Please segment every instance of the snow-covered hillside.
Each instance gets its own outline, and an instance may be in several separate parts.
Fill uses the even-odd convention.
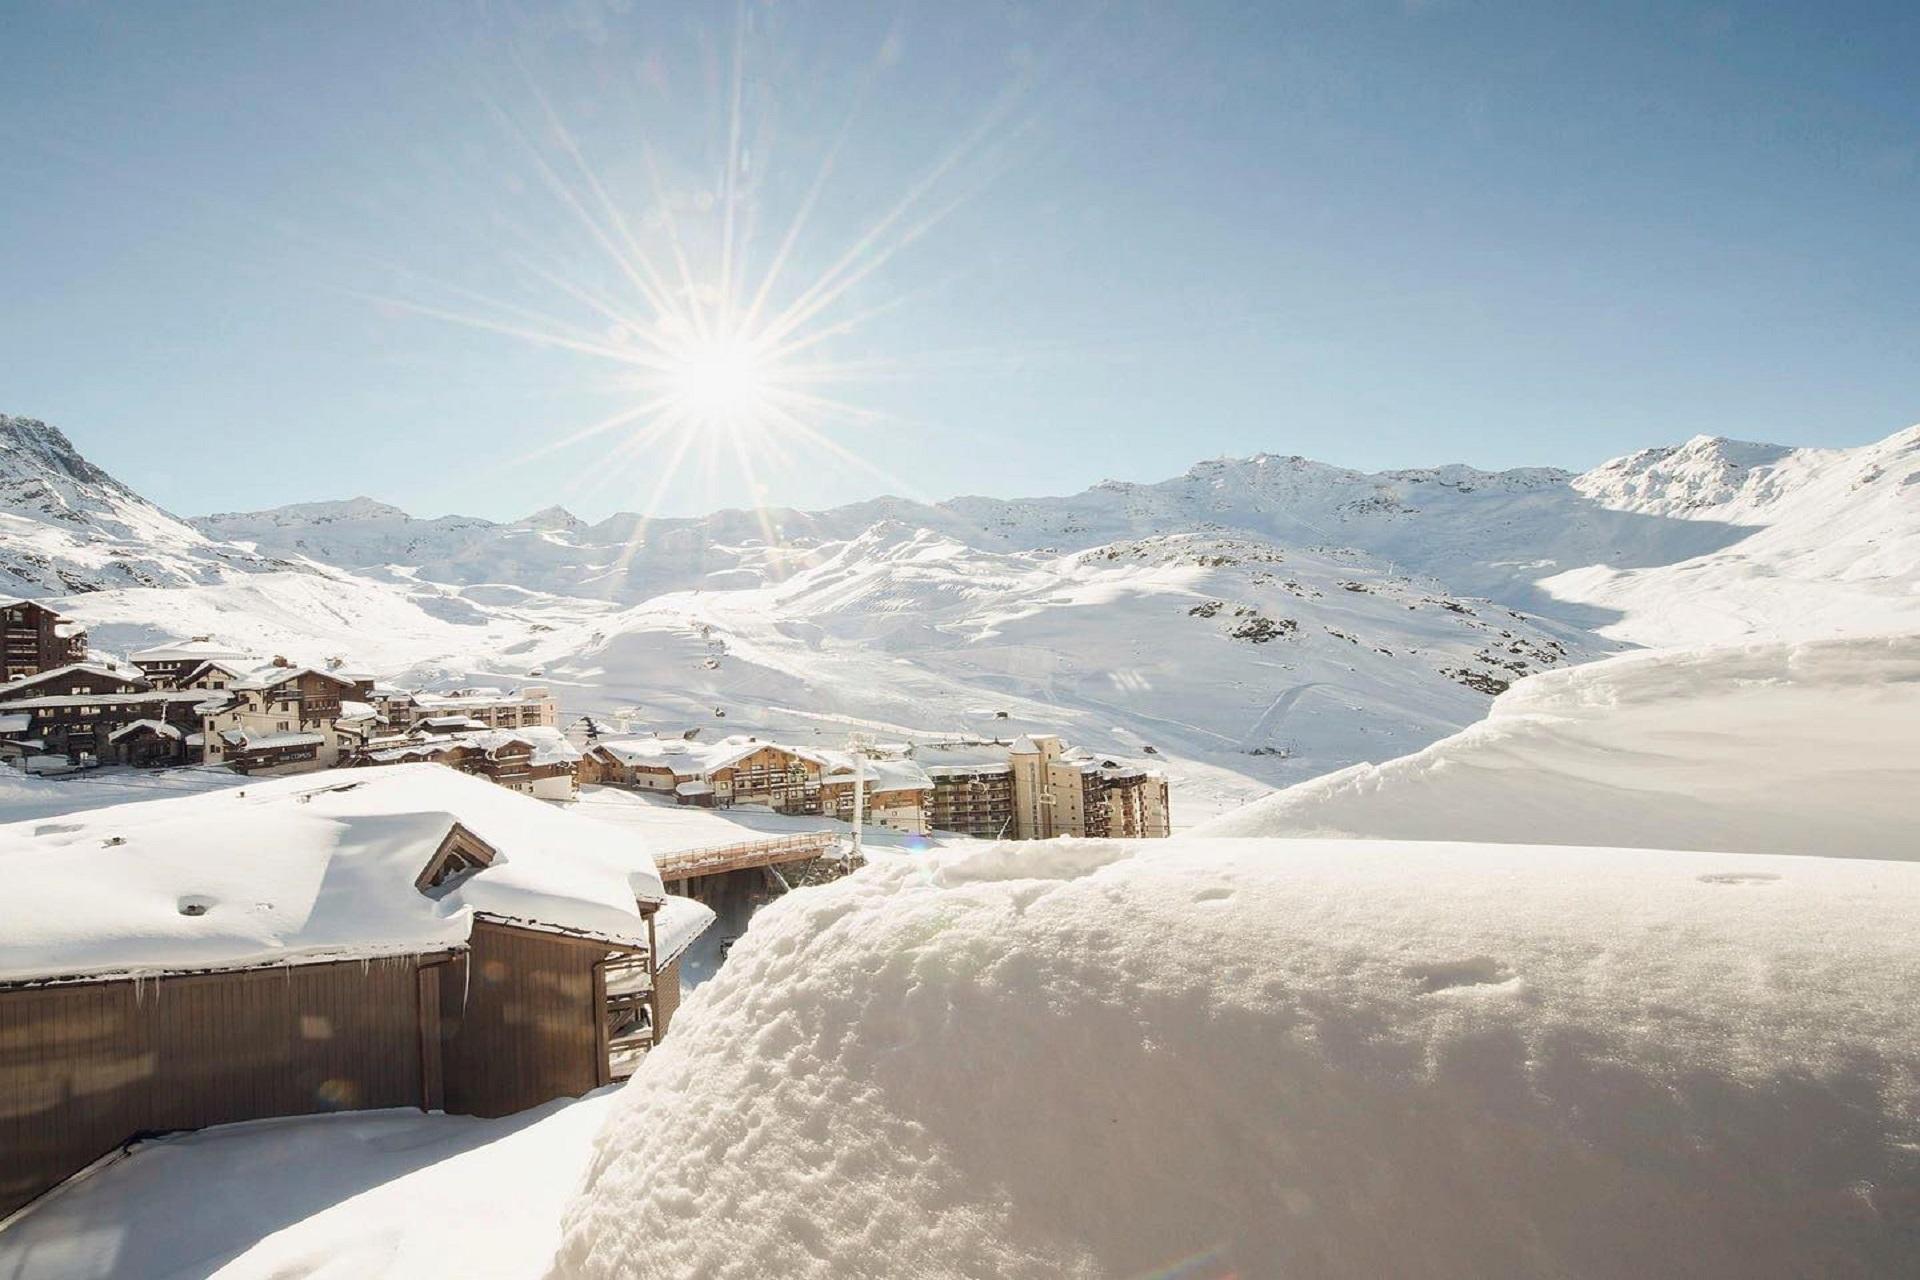
[[[1492,473],[1459,466],[1367,474],[1277,454],[1207,462],[1159,484],[1106,483],[1067,498],[960,498],[937,506],[888,497],[821,512],[732,510],[699,519],[649,520],[628,513],[590,524],[556,507],[508,524],[457,515],[425,520],[366,498],[204,518],[189,530],[64,453],[69,507],[130,511],[152,524],[114,535],[160,559],[194,548],[165,594],[106,577],[63,603],[115,648],[203,632],[291,656],[341,656],[393,679],[551,683],[569,713],[637,710],[644,723],[832,739],[855,727],[908,738],[1059,730],[1094,751],[1159,758],[1175,777],[1182,826],[1262,793],[1358,762],[1400,757],[1480,719],[1492,695],[1519,677],[1608,654],[1625,644],[1920,627],[1919,429],[1858,450],[1794,450],[1703,439],[1618,460],[1580,477],[1541,468]],[[67,520],[52,509],[15,517],[0,549],[21,556],[64,536]]]
[[[461,517],[419,520],[367,499],[204,518],[199,528],[277,554],[301,554],[352,569],[403,563],[424,578],[451,583],[505,582],[536,591],[633,603],[676,589],[725,588],[775,579],[833,546],[888,523],[926,530],[972,550],[1064,553],[1181,531],[1253,539],[1288,548],[1338,548],[1370,556],[1400,572],[1437,578],[1451,590],[1644,642],[1703,641],[1747,634],[1833,634],[1872,621],[1899,626],[1920,614],[1920,426],[1854,449],[1793,449],[1706,437],[1630,455],[1578,476],[1539,467],[1489,473],[1462,466],[1366,473],[1270,454],[1200,463],[1181,476],[1155,484],[1106,483],[1069,497],[1011,500],[965,496],[936,506],[887,497],[823,512],[727,511],[696,520],[651,520],[624,513],[592,525],[556,508],[508,525]]]
[[[590,525],[557,508],[505,525],[459,516],[422,520],[366,498],[202,518],[201,530],[279,554],[300,554],[352,569],[404,563],[433,581],[501,581],[535,590],[637,601],[677,587],[730,586],[783,571],[875,527],[903,524],[982,551],[1069,552],[1178,532],[1222,534],[1292,547],[1340,548],[1374,556],[1404,572],[1438,575],[1459,591],[1528,604],[1533,583],[1546,572],[1600,562],[1629,566],[1661,563],[1723,545],[1734,535],[1704,523],[1614,508],[1581,494],[1569,473],[1533,467],[1494,473],[1458,466],[1368,474],[1285,455],[1201,462],[1179,477],[1152,484],[1106,482],[1073,496],[1024,499],[961,497],[937,505],[886,497],[820,512],[727,510],[697,519],[649,519],[627,512]],[[784,550],[781,559],[757,554],[770,545]]]
[[[1169,842],[1055,842],[889,861],[767,908],[619,1098],[568,1222],[553,1280],[660,1276],[1397,1276],[1762,1277],[1911,1275],[1920,1225],[1920,959],[1913,948],[1920,864],[1604,849],[1180,839]]]
[[[38,420],[0,414],[0,592],[53,595],[123,587],[166,587],[221,582],[240,574],[292,568],[208,537],[150,503],[80,455],[63,432]]]
[[[1325,836],[1720,849],[1920,861],[1920,790],[1914,782],[1920,755],[1920,636],[1641,652],[1530,678],[1496,700],[1489,718],[1419,752],[1378,765],[1363,765],[1300,784],[1199,828],[1196,834],[1231,836]]]
[[[1675,449],[1651,449],[1608,464],[1576,480],[1576,490],[1598,503],[1660,519],[1683,519],[1717,529],[1737,527],[1754,531],[1727,546],[1658,566],[1636,566],[1611,559],[1545,579],[1543,589],[1556,597],[1598,608],[1618,619],[1603,628],[1607,635],[1646,645],[1688,644],[1753,636],[1797,637],[1920,630],[1920,426],[1857,449],[1790,449],[1698,437]]]

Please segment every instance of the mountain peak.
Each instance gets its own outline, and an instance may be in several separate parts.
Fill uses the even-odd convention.
[[[270,568],[268,562],[243,549],[217,546],[86,459],[63,432],[39,419],[0,414],[0,512],[19,519],[0,554],[0,591],[29,594],[67,594],[123,587],[160,587],[221,580],[230,572]]]
[[[514,523],[514,528],[553,532],[578,532],[588,527],[587,523],[562,505],[554,504],[533,513]]]
[[[10,478],[22,478],[35,473],[49,473],[86,485],[108,486],[126,493],[127,489],[107,473],[84,458],[66,435],[56,427],[38,419],[0,414],[0,457]]]

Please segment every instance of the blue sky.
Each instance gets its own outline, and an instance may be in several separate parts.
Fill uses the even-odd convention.
[[[9,5],[0,23],[0,406],[61,424],[94,459],[168,507],[191,514],[367,493],[418,512],[512,517],[558,500],[593,518],[621,508],[677,515],[754,501],[819,507],[875,494],[1062,493],[1105,478],[1157,480],[1207,456],[1275,451],[1370,468],[1449,462],[1578,466],[1700,432],[1809,444],[1862,443],[1920,418],[1920,7],[1898,4],[1259,3],[958,5],[581,3]],[[822,278],[847,285],[806,325],[809,408],[796,415],[827,447],[773,423],[722,441],[621,427],[555,445],[653,395],[622,355],[653,322],[632,258],[661,269],[673,302],[749,298],[799,210],[809,209],[766,304],[776,314]],[[731,187],[733,289],[717,283]]]

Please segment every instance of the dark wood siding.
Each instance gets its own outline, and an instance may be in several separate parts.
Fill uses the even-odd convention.
[[[0,675],[11,680],[83,660],[87,650],[86,632],[78,629],[73,636],[63,637],[56,633],[62,618],[55,612],[34,602],[20,601],[0,608]]]
[[[141,1132],[202,1126],[262,1117],[421,1104],[423,1097],[419,967],[427,960],[412,956],[389,960],[314,965],[154,980],[89,983],[0,992],[0,1207],[2,1215]]]
[[[656,1043],[663,1039],[669,1030],[672,1018],[681,1001],[680,959],[676,958],[668,966],[654,974]]]
[[[606,1082],[606,1066],[600,1031],[605,1009],[596,994],[595,969],[608,955],[606,946],[482,921],[474,926],[467,955],[453,963],[441,981],[446,1110],[485,1116],[504,1115],[558,1097],[580,1095]]]

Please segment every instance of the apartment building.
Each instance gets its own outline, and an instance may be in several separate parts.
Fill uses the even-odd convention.
[[[914,759],[920,763],[932,786],[928,804],[929,826],[934,830],[959,833],[986,839],[1013,838],[1013,770],[1004,746],[941,746],[914,748]]]
[[[1131,838],[1161,838],[1171,834],[1167,781],[1161,774],[1112,759],[1099,758],[1064,744],[1057,735],[1023,735],[1009,746],[1013,819],[1012,839],[1044,839],[1060,836]]]
[[[441,692],[412,691],[376,686],[371,692],[371,702],[394,729],[408,729],[424,721],[463,718],[489,729],[511,729],[558,727],[559,708],[547,686],[531,686],[509,690],[492,687],[474,687]]]
[[[0,672],[0,680],[10,682],[57,668],[85,662],[88,654],[88,636],[83,626],[34,601],[19,599],[0,600]]]

